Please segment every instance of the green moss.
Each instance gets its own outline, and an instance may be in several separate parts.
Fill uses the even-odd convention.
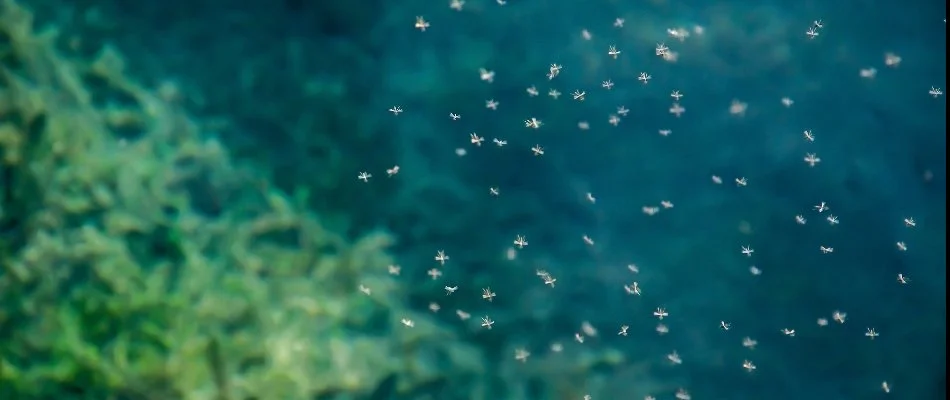
[[[353,398],[391,392],[395,381],[407,388],[432,383],[434,374],[461,373],[473,367],[455,359],[439,371],[421,372],[403,368],[406,359],[425,356],[432,347],[460,347],[444,327],[407,310],[384,266],[392,262],[385,250],[392,240],[382,232],[351,242],[320,223],[339,216],[315,216],[305,208],[318,197],[302,189],[289,196],[235,164],[219,143],[202,138],[198,123],[124,75],[120,53],[104,50],[98,60],[66,59],[51,48],[51,39],[33,33],[28,11],[11,0],[0,0],[0,106],[4,114],[16,116],[6,146],[16,144],[20,163],[0,164],[0,207],[0,382],[3,398],[135,399],[310,399],[333,395]],[[122,121],[111,108],[96,102],[104,96],[122,99],[124,114],[136,116],[135,126],[144,130],[131,137],[120,137]],[[411,315],[420,328],[410,332],[392,329],[401,315]],[[367,296],[356,289],[362,283],[374,286],[374,296]],[[188,200],[204,195],[208,205]]]

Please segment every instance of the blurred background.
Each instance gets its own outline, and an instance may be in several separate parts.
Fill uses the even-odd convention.
[[[4,0],[0,4],[0,195],[0,399],[585,399],[931,399],[946,398],[946,31],[945,4],[931,1],[792,2],[436,0],[330,2],[301,0],[157,2]],[[811,152],[822,160],[812,168],[803,159]],[[524,127],[531,117],[543,121],[538,130]],[[552,64],[564,66],[553,80],[547,77]],[[529,244],[520,250],[513,241],[521,234]],[[434,257],[440,250],[450,257],[442,266]]]

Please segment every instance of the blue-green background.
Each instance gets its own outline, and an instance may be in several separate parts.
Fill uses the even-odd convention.
[[[504,8],[488,0],[469,0],[461,13],[448,8],[448,1],[212,1],[147,2],[34,0],[42,21],[82,35],[90,43],[115,43],[127,56],[133,76],[152,85],[170,77],[187,89],[186,106],[195,115],[234,121],[216,134],[241,159],[254,163],[282,189],[312,191],[311,207],[354,235],[380,227],[393,232],[411,302],[422,311],[431,300],[444,301],[443,282],[458,282],[460,300],[439,316],[498,365],[511,365],[512,348],[525,345],[539,359],[553,340],[571,347],[582,320],[600,328],[602,337],[584,345],[620,348],[629,360],[619,367],[591,371],[592,378],[611,381],[594,399],[642,399],[643,378],[689,389],[695,399],[885,399],[880,382],[891,382],[895,400],[945,398],[946,100],[927,95],[931,86],[944,87],[946,68],[945,4],[933,1],[510,1]],[[464,328],[451,311],[456,307],[497,320],[493,331]],[[439,248],[452,256],[443,281],[430,282],[425,274]],[[661,305],[669,310],[670,335],[657,336],[651,311]],[[509,139],[506,149],[470,146],[468,134]],[[849,313],[847,324],[818,328],[815,320],[839,309]],[[683,91],[686,112],[679,120],[667,112],[674,88]],[[531,242],[513,263],[503,254],[518,233]],[[666,27],[706,28],[682,43],[666,36]],[[831,227],[811,207],[827,201],[842,224]],[[667,64],[652,53],[657,42],[666,42],[681,58]],[[548,291],[533,274],[539,267],[557,276],[558,286]],[[640,208],[670,199],[676,207],[648,218]],[[631,110],[618,127],[607,125],[607,116],[622,104]],[[642,298],[628,297],[620,287],[636,278],[644,289]],[[818,39],[808,40],[804,32],[816,18],[826,22]],[[444,386],[426,395],[434,399],[466,398]],[[734,98],[750,104],[742,118],[727,113]],[[682,366],[668,367],[663,357],[674,349],[686,359]],[[499,296],[491,305],[477,298],[480,288],[490,286]],[[544,76],[550,63],[565,65],[561,75],[550,83]],[[810,169],[801,160],[806,152],[818,153],[823,162]],[[533,116],[545,122],[539,131],[524,129],[522,121]],[[432,22],[425,33],[411,28],[417,14]],[[479,67],[497,72],[491,85],[477,79]],[[883,65],[887,51],[904,59],[895,69]],[[743,335],[760,341],[754,353],[740,346]],[[565,96],[577,88],[589,92],[582,104]],[[751,375],[741,368],[742,359],[754,360],[759,369]],[[874,79],[860,79],[858,70],[871,67],[879,71]],[[490,374],[517,374],[515,367],[489,367]],[[536,389],[537,398],[566,399],[547,389]],[[354,178],[364,169],[376,177],[367,185]],[[399,176],[385,180],[385,167],[401,165]],[[617,61],[605,55],[610,44],[623,50]],[[621,324],[632,325],[630,337],[613,335]],[[556,101],[544,95],[553,86],[566,95]],[[654,76],[647,86],[635,81],[642,70]],[[756,248],[751,260],[738,253],[743,244]],[[502,103],[495,113],[483,107],[490,97]],[[805,128],[816,132],[814,144],[801,139]],[[532,157],[529,148],[544,145],[545,157]],[[643,272],[633,278],[625,266],[635,262]],[[524,91],[535,84],[543,95],[532,99]],[[608,78],[617,84],[609,93],[598,86]],[[872,341],[863,335],[872,326],[882,335]],[[796,213],[810,218],[805,227],[793,223]],[[397,117],[385,111],[396,104],[406,111]],[[901,220],[913,216],[919,225],[909,230]],[[717,329],[720,319],[733,323],[728,333]],[[778,332],[785,327],[799,330],[793,339]],[[821,255],[818,245],[834,246],[834,254]],[[627,19],[622,30],[611,26],[617,16]],[[751,264],[765,271],[756,278],[747,272]],[[591,121],[590,131],[576,129],[579,120]],[[910,284],[897,284],[897,273],[909,275]],[[597,240],[592,249],[581,241],[584,234]],[[747,188],[732,184],[736,177],[747,177]],[[897,252],[896,241],[908,242],[908,252]],[[796,102],[788,109],[779,102],[785,95]],[[502,189],[498,198],[487,195],[491,185]],[[592,41],[581,40],[581,29],[592,31]],[[598,197],[595,205],[583,200],[588,191]],[[723,176],[724,185],[713,185],[710,175]],[[671,137],[658,136],[657,129],[673,129]]]

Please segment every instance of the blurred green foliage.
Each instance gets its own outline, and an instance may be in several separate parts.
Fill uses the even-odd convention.
[[[428,316],[412,311],[401,302],[401,291],[386,273],[390,236],[376,232],[351,241],[327,218],[307,211],[315,196],[300,190],[290,197],[251,170],[235,163],[220,143],[204,134],[207,127],[182,112],[174,103],[173,88],[155,92],[129,80],[121,54],[106,46],[91,61],[54,50],[55,31],[35,32],[30,11],[9,0],[0,5],[0,151],[3,155],[0,211],[0,398],[9,399],[319,399],[418,397],[421,389],[455,379],[466,392],[481,384],[482,356]],[[395,330],[401,317],[415,320],[414,330]],[[373,289],[370,296],[358,291],[360,284]]]

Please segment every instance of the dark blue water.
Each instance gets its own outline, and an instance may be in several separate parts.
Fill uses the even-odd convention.
[[[819,2],[588,1],[468,0],[453,10],[449,1],[353,2],[275,1],[141,3],[34,1],[40,20],[86,40],[75,52],[91,56],[106,42],[126,55],[129,75],[152,88],[171,81],[183,89],[181,107],[198,120],[225,120],[224,128],[203,131],[282,193],[308,193],[305,206],[349,241],[379,229],[392,233],[391,255],[401,274],[389,275],[382,260],[358,277],[320,282],[342,292],[326,302],[363,302],[352,290],[358,281],[392,288],[385,314],[360,322],[325,317],[335,334],[301,337],[318,356],[292,352],[307,372],[285,382],[240,363],[278,364],[271,349],[252,360],[226,360],[234,399],[611,399],[673,398],[714,399],[943,399],[946,392],[946,96],[945,4],[931,1]],[[191,382],[171,397],[212,399],[211,376],[203,384]],[[392,350],[384,364],[362,351],[364,340]],[[261,338],[239,341],[224,330],[215,337],[234,346],[255,346]],[[433,259],[441,249],[451,258],[443,265]],[[529,244],[521,250],[513,243],[520,234]],[[424,30],[413,27],[418,16],[429,24]],[[669,111],[676,103],[686,110],[678,117]],[[485,288],[496,294],[490,303],[481,297]],[[670,314],[661,320],[652,314],[659,307]],[[669,48],[666,57],[656,55],[658,44]],[[843,323],[832,319],[835,311],[846,313]],[[540,269],[557,282],[546,286]],[[386,364],[387,374],[366,372]],[[271,384],[295,390],[261,390]],[[635,281],[641,293],[626,293]],[[550,80],[551,64],[562,66]]]

